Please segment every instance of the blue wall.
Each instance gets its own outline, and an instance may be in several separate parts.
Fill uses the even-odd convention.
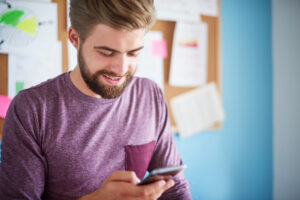
[[[272,84],[271,17],[271,2],[267,0],[221,0],[221,38],[223,102],[226,115],[226,119],[221,131],[202,132],[187,139],[180,139],[176,136],[176,143],[184,162],[189,166],[184,173],[190,182],[193,199],[216,200],[248,200],[272,199],[272,119]]]

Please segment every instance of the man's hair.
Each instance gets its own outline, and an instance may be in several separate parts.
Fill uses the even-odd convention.
[[[101,23],[109,26],[116,29],[124,29],[130,31],[136,29],[149,29],[155,21],[155,11],[153,3],[153,0],[70,0],[70,18],[71,24],[79,34],[80,39],[84,41],[89,34],[92,30],[94,26]]]

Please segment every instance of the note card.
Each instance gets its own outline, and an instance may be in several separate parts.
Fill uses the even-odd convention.
[[[211,83],[199,88],[183,94],[171,99],[171,106],[173,114],[179,133],[183,137],[190,136],[202,130],[208,129],[218,122],[222,122],[225,117],[220,97],[216,87],[215,83]]]
[[[8,108],[12,100],[10,100],[12,99],[6,96],[0,95],[0,116],[1,118],[5,118]]]
[[[153,56],[157,56],[161,58],[166,58],[167,56],[167,45],[166,40],[156,40],[152,41],[152,54]]]

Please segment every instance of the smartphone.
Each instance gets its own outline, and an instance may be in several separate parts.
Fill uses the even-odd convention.
[[[188,166],[184,164],[182,165],[169,167],[161,168],[156,169],[150,172],[147,177],[146,177],[137,185],[144,185],[148,184],[161,180],[167,180],[171,178],[175,175],[182,170]]]

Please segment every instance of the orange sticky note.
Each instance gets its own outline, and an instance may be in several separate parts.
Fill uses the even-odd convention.
[[[166,40],[153,40],[152,43],[152,55],[155,56],[162,58],[166,58],[167,56],[167,45]]]
[[[6,96],[0,95],[0,116],[1,118],[5,118],[8,108],[12,100],[12,99]]]

